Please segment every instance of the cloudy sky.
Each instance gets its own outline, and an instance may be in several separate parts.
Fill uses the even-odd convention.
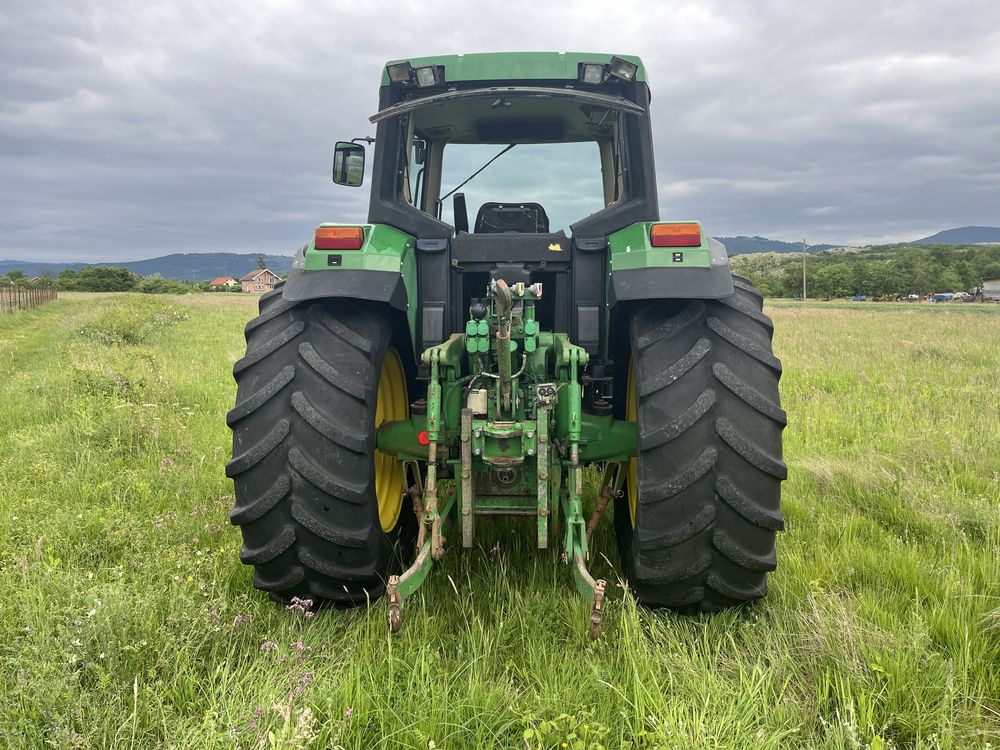
[[[328,176],[334,140],[374,133],[366,118],[377,109],[377,84],[385,59],[440,53],[538,49],[625,52],[643,56],[651,80],[661,216],[701,219],[712,235],[758,234],[778,239],[849,243],[910,239],[962,224],[1000,225],[1000,3],[996,0],[834,0],[727,0],[723,2],[563,3],[513,1],[485,4],[434,0],[393,2],[251,0],[101,1],[4,0],[0,8],[0,260],[123,260],[190,251],[293,252],[320,221],[364,220],[368,193],[332,185]]]

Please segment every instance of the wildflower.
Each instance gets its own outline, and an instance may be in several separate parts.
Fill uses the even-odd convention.
[[[278,650],[279,646],[276,642],[272,641],[264,641],[260,647],[260,651],[264,652],[268,652]]]
[[[300,638],[291,644],[292,648],[298,651],[305,651],[310,650],[303,642]]]
[[[170,458],[166,457],[161,460],[161,466],[164,467],[168,467],[172,466],[174,462],[170,459]]]
[[[255,710],[253,715],[255,719],[259,718],[264,712],[264,711],[263,707],[257,707]]]
[[[300,612],[306,615],[310,611],[314,604],[313,600],[308,598],[302,599],[297,596],[293,596],[289,605],[285,605],[287,610]]]
[[[345,719],[350,719],[353,713],[353,711],[352,707],[348,707],[345,712]]]
[[[496,557],[500,552],[500,544],[498,540],[494,545],[489,551],[489,553],[492,557]]]

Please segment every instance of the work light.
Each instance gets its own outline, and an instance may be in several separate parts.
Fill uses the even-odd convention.
[[[598,63],[583,63],[580,65],[579,76],[580,80],[584,83],[595,85],[603,83],[605,74],[605,68],[604,64]]]
[[[612,57],[609,69],[609,74],[626,81],[632,81],[637,71],[637,65],[618,57]]]
[[[428,87],[433,86],[439,83],[437,66],[432,65],[417,68],[414,70],[416,83],[418,87]]]
[[[413,69],[411,65],[407,60],[403,62],[393,63],[386,66],[387,73],[391,82],[398,83],[403,83],[408,82],[411,78],[413,73]]]

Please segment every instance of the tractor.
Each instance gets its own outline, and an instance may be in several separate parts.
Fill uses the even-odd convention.
[[[371,174],[367,223],[322,223],[295,257],[286,282],[260,298],[259,315],[246,325],[247,354],[234,365],[238,397],[226,420],[233,431],[233,456],[226,469],[236,488],[231,521],[242,529],[241,561],[254,567],[253,584],[279,601],[302,599],[351,607],[385,597],[390,631],[400,629],[405,605],[450,546],[474,547],[478,524],[495,515],[522,518],[539,549],[554,549],[590,603],[589,635],[598,637],[604,611],[605,583],[589,573],[591,536],[610,503],[624,581],[640,605],[690,612],[714,611],[764,597],[767,573],[776,567],[775,534],[783,528],[779,485],[786,476],[781,443],[786,416],[779,403],[780,362],[772,352],[773,323],[762,311],[762,296],[746,279],[731,274],[725,248],[692,219],[660,221],[646,70],[638,56],[541,52],[439,56],[390,61],[382,71],[375,135],[335,143],[332,176],[336,184],[356,188]],[[584,498],[584,469],[600,481],[597,497]]]

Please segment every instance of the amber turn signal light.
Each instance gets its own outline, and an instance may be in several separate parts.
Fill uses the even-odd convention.
[[[701,245],[701,226],[696,222],[685,222],[683,223],[661,223],[653,224],[650,229],[650,237],[651,245],[655,247],[697,247]]]
[[[362,227],[320,227],[315,230],[314,247],[318,250],[356,250],[362,247],[364,239],[364,233]]]

